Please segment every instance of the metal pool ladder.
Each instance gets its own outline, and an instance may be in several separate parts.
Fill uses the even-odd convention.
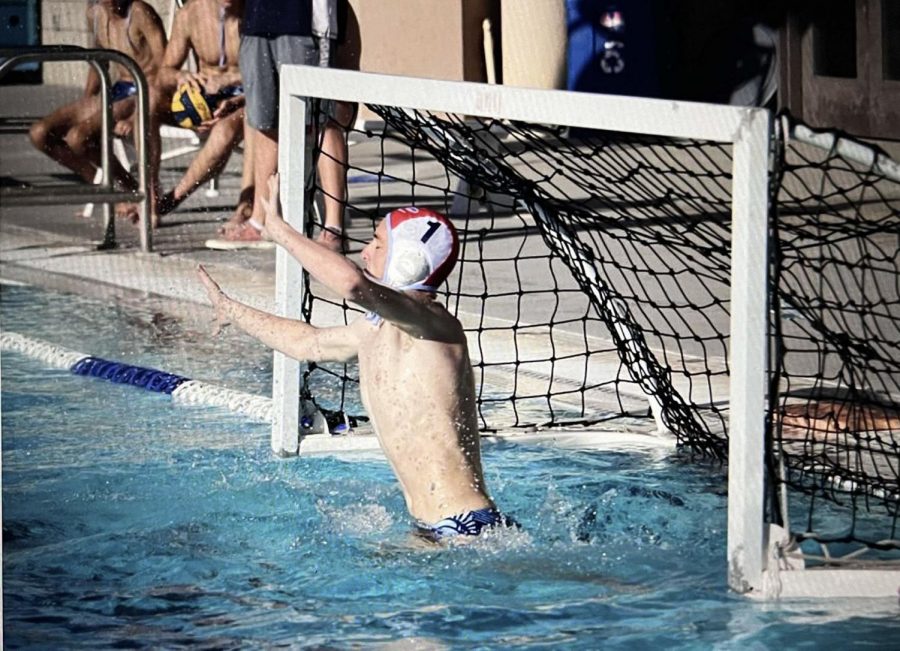
[[[104,226],[104,237],[99,249],[115,248],[115,219],[111,204],[122,201],[139,203],[140,248],[145,252],[152,251],[152,238],[150,224],[150,199],[148,174],[149,98],[146,78],[136,62],[121,52],[105,49],[88,49],[75,46],[60,45],[5,49],[0,49],[0,79],[17,66],[23,63],[85,61],[92,65],[101,79],[102,126],[101,135],[101,181],[95,185],[82,185],[62,184],[20,187],[0,187],[0,197],[7,206],[35,206],[77,204],[91,201],[103,204]],[[120,64],[128,70],[136,84],[137,96],[136,124],[134,132],[137,157],[138,188],[136,192],[115,189],[112,183],[110,171],[112,156],[112,113],[110,63]]]

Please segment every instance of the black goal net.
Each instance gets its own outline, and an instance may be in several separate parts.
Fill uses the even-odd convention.
[[[370,105],[371,121],[345,129],[350,145],[346,162],[318,137],[314,158],[342,166],[347,180],[343,197],[314,178],[320,209],[307,221],[309,234],[316,236],[330,197],[342,204],[352,257],[366,243],[379,219],[392,209],[409,205],[426,206],[450,216],[461,234],[461,259],[439,296],[466,327],[476,376],[481,424],[484,431],[582,425],[668,431],[689,454],[723,459],[727,453],[729,394],[732,156],[730,144],[536,124]],[[786,116],[778,120],[770,158],[769,413],[759,421],[767,430],[771,520],[791,523],[791,529],[822,540],[864,541],[868,546],[897,546],[900,296],[897,166],[879,151],[834,132],[810,145],[789,136],[798,129]],[[352,365],[309,365],[303,392],[323,410],[357,420],[365,415],[347,412],[357,373]],[[307,277],[304,315],[312,324],[354,319],[355,308],[335,300]],[[822,499],[850,505],[850,512],[879,512],[879,532],[863,530],[852,515],[836,527],[817,522],[815,503]]]

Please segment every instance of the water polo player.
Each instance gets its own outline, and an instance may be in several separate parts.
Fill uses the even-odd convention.
[[[154,224],[164,215],[174,210],[197,188],[221,172],[234,149],[243,140],[243,96],[242,77],[238,61],[243,0],[192,0],[177,11],[159,77],[151,92],[150,178],[155,196]],[[162,122],[207,132],[205,141],[184,175],[175,187],[163,194],[158,187],[161,156],[160,126]],[[237,211],[250,213],[252,203],[250,174],[245,173]],[[193,50],[199,68],[195,73],[181,68]],[[252,161],[245,156],[247,172]]]
[[[94,67],[90,65],[83,97],[58,109],[31,125],[29,136],[35,147],[75,173],[87,183],[93,183],[100,162],[103,106],[101,99],[101,80]],[[141,0],[102,0],[87,4],[86,16],[93,47],[119,51],[132,58],[139,66],[149,83],[154,83],[163,60],[167,40],[162,22],[153,7]],[[128,70],[121,65],[114,65],[111,70],[117,80],[111,89],[112,111],[115,133],[125,136],[131,131],[136,105],[136,88]],[[138,183],[116,158],[112,156],[110,163],[112,178],[116,188],[137,192]],[[137,208],[130,204],[119,204],[116,212],[137,218]]]
[[[433,540],[477,535],[486,529],[513,522],[498,511],[485,486],[481,462],[474,380],[465,334],[459,321],[434,296],[456,264],[459,248],[457,231],[446,217],[425,208],[403,208],[389,213],[379,224],[371,241],[362,251],[363,270],[346,257],[298,233],[283,220],[278,205],[277,175],[270,184],[271,200],[266,203],[265,235],[291,255],[314,277],[342,297],[368,311],[347,326],[320,328],[257,310],[227,297],[203,269],[198,270],[221,323],[232,323],[270,347],[302,361],[358,361],[361,397],[383,450],[401,486],[409,512],[415,518],[418,531]]]

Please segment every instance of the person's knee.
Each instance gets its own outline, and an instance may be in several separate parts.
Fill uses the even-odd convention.
[[[345,130],[349,130],[353,125],[356,120],[358,111],[358,103],[337,101],[334,108],[334,115],[328,119],[328,123]]]
[[[222,133],[227,135],[228,138],[236,143],[240,141],[244,134],[244,120],[242,111],[237,111],[225,117],[216,126],[222,129]]]
[[[51,136],[51,132],[48,126],[44,120],[39,120],[31,125],[29,132],[29,137],[33,145],[38,149],[42,151],[45,151],[50,143]]]
[[[91,146],[94,136],[93,131],[88,128],[79,125],[71,128],[66,134],[64,140],[71,150],[77,154],[85,154]]]
[[[208,136],[206,146],[222,152],[230,152],[241,141],[243,134],[242,121],[227,119],[221,121],[215,125]]]
[[[150,87],[148,98],[149,111],[151,115],[157,117],[169,113],[171,109],[173,90],[167,86],[162,84],[157,84]]]

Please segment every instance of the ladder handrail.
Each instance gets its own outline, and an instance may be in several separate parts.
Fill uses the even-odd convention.
[[[152,251],[152,235],[150,225],[150,198],[148,173],[149,155],[148,149],[149,129],[149,91],[146,78],[140,67],[132,58],[121,52],[113,50],[64,45],[0,48],[0,58],[5,58],[0,64],[0,79],[17,66],[29,62],[60,62],[83,61],[92,65],[101,79],[102,126],[101,131],[101,160],[102,180],[96,191],[95,201],[104,202],[105,232],[102,248],[110,248],[115,245],[115,222],[109,203],[120,199],[121,192],[114,189],[111,183],[110,165],[112,154],[111,126],[112,122],[111,82],[107,64],[114,63],[121,65],[128,70],[136,86],[136,120],[134,136],[137,156],[140,230],[140,245],[143,252]],[[84,200],[84,192],[67,195],[64,187],[57,186],[53,188],[58,203],[77,203]],[[23,203],[30,201],[25,196]]]

